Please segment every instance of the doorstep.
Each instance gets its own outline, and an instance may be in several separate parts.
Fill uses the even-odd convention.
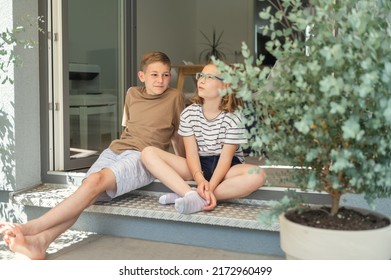
[[[257,199],[237,199],[219,203],[217,207],[212,211],[205,211],[187,215],[178,213],[172,205],[163,205],[158,202],[158,198],[165,192],[156,191],[152,191],[140,189],[116,198],[110,201],[101,202],[97,202],[86,209],[85,212],[89,212],[133,217],[164,220],[171,221],[212,225],[227,227],[272,231],[279,231],[279,224],[266,225],[259,222],[257,218],[260,212],[270,209],[270,201],[266,201]],[[27,206],[32,206],[48,208],[52,208],[74,192],[77,187],[71,185],[55,184],[42,184],[25,191],[11,194],[11,198],[14,203]]]

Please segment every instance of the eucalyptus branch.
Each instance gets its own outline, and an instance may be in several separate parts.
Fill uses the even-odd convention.
[[[31,19],[28,15],[22,20],[26,22],[26,27],[21,25],[12,30],[7,29],[0,31],[0,82],[3,84],[7,82],[13,83],[13,81],[7,74],[8,70],[7,68],[12,64],[17,66],[21,64],[20,58],[13,49],[16,46],[20,46],[26,49],[31,49],[37,42],[31,39],[27,39],[22,37],[22,33],[24,35],[28,29],[33,28],[39,31],[39,32],[43,32],[42,28],[38,27],[40,23],[44,22],[42,15],[35,19]]]
[[[292,25],[290,21],[288,20],[287,15],[287,8],[285,9],[283,9],[282,5],[280,1],[281,0],[276,0],[278,5],[278,9],[281,11],[283,11],[283,18],[286,24],[285,27],[292,28]],[[281,24],[283,24],[282,22]]]

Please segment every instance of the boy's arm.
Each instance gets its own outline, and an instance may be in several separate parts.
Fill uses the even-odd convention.
[[[185,150],[182,136],[181,136],[176,132],[175,132],[171,140],[172,146],[176,155],[183,157],[185,157]]]

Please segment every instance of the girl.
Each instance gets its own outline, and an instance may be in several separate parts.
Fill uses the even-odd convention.
[[[175,207],[178,212],[184,214],[194,213],[203,210],[211,210],[216,207],[217,201],[244,197],[252,193],[265,183],[265,172],[256,166],[245,164],[242,149],[239,145],[247,142],[244,127],[241,123],[240,115],[236,110],[241,104],[240,100],[231,95],[223,95],[219,94],[229,86],[219,75],[217,67],[211,63],[203,68],[202,73],[196,73],[197,85],[197,92],[193,104],[189,106],[181,113],[180,124],[178,133],[183,137],[186,154],[186,158],[181,157],[154,147],[148,147],[143,150],[141,156],[143,164],[153,175],[174,192],[161,196],[158,201],[163,204],[175,203]],[[193,180],[197,183],[197,190],[192,189],[186,181]]]

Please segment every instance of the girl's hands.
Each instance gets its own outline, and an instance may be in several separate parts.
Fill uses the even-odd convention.
[[[208,202],[208,205],[210,201],[209,186],[209,182],[207,180],[203,180],[197,184],[197,191],[200,196]]]
[[[204,206],[203,210],[209,211],[214,209],[217,205],[217,201],[213,193],[210,189],[209,182],[206,180],[204,180],[197,185],[197,191],[200,196],[207,201],[208,205]]]
[[[209,199],[209,201],[208,205],[204,206],[203,209],[203,210],[210,211],[214,209],[217,205],[217,201],[213,193],[213,192],[208,191]]]

